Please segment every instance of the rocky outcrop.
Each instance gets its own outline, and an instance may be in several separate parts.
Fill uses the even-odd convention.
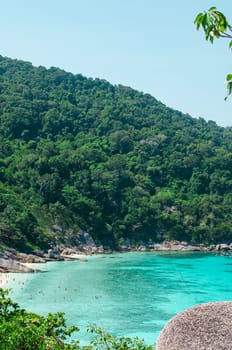
[[[217,251],[232,251],[232,244],[218,244],[216,245],[214,250]]]
[[[77,252],[77,250],[73,248],[65,248],[61,251],[60,255],[66,257],[64,256],[69,256],[73,254],[76,254]]]
[[[42,257],[32,254],[18,253],[17,256],[18,260],[22,263],[45,263],[47,260],[43,257]]]
[[[232,244],[222,244],[212,245],[194,244],[194,245],[184,241],[165,241],[158,243],[152,241],[146,242],[141,241],[136,243],[136,244],[127,239],[118,245],[118,250],[123,252],[130,251],[142,251],[140,252],[147,251],[176,251],[180,252],[181,251],[185,252],[190,251],[196,252],[199,251],[212,252],[216,252],[222,254],[232,254]]]
[[[118,246],[120,252],[121,251],[142,251],[140,252],[149,251],[207,251],[208,249],[207,247],[200,245],[193,245],[186,243],[188,242],[168,241],[164,241],[161,243],[156,243],[150,240],[149,242],[142,242],[142,241],[136,244],[131,243],[128,239],[124,241]]]
[[[46,252],[42,252],[41,250],[37,251],[33,251],[33,254],[18,253],[13,249],[9,249],[3,252],[0,252],[0,272],[35,272],[40,271],[24,265],[26,263],[45,263],[49,261],[77,260],[83,261],[84,262],[88,260],[84,253],[79,250],[75,248],[64,248],[58,246],[50,249]]]
[[[46,252],[39,250],[35,250],[30,254],[18,253],[13,249],[8,249],[4,252],[0,252],[0,271],[12,272],[33,272],[35,271],[22,264],[27,263],[44,263],[48,261],[73,260],[87,261],[86,255],[95,254],[103,254],[112,253],[116,251],[122,252],[133,251],[143,252],[150,251],[167,251],[187,252],[193,251],[197,252],[199,251],[214,252],[218,254],[232,254],[232,244],[221,244],[205,246],[200,244],[198,245],[193,245],[183,241],[164,241],[161,243],[157,243],[151,240],[147,242],[142,241],[138,242],[132,241],[129,239],[122,239],[119,243],[116,249],[112,249],[113,243],[109,242],[104,244],[96,244],[91,235],[81,230],[78,234],[78,245],[75,247],[66,247],[56,246],[50,249]]]
[[[205,247],[201,246],[192,245],[187,243],[188,242],[179,242],[173,241],[175,242],[164,241],[163,243],[159,244],[154,244],[153,249],[154,251],[158,250],[177,251],[201,251],[206,250]]]
[[[78,238],[80,242],[80,243],[78,247],[80,250],[89,253],[93,253],[97,251],[97,247],[95,242],[91,235],[89,233],[82,230],[78,233]]]
[[[219,350],[219,349],[223,350],[232,349],[232,317],[231,319],[232,311],[232,302],[216,302],[214,303],[201,304],[177,314],[174,318],[170,320],[161,332],[161,333],[156,344],[156,350],[208,350],[212,349]]]
[[[38,270],[33,269],[27,266],[22,264],[17,261],[10,258],[0,258],[0,271],[3,272],[22,272],[26,273],[37,272]]]

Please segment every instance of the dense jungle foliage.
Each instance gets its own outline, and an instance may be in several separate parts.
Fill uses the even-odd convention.
[[[76,233],[81,229],[89,232],[96,241],[115,245],[127,238],[137,241],[173,239],[207,243],[232,241],[232,128],[219,127],[214,121],[207,122],[202,118],[196,119],[167,107],[150,95],[120,85],[114,86],[103,80],[86,78],[79,74],[75,75],[56,68],[33,67],[30,63],[0,57],[0,240],[0,244],[23,250],[48,247],[50,243],[57,244],[76,245]]]

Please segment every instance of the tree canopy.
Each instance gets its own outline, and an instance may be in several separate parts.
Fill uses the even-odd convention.
[[[232,240],[232,129],[220,127],[213,121],[206,122],[203,118],[195,119],[188,115],[167,107],[152,96],[121,85],[113,85],[101,79],[88,79],[79,74],[75,75],[56,68],[33,67],[31,63],[0,57],[0,244],[27,251],[37,248],[46,248],[53,244],[77,245],[79,230],[88,231],[97,242],[117,247],[118,242],[129,238],[136,242],[153,240],[174,239],[210,243]]]

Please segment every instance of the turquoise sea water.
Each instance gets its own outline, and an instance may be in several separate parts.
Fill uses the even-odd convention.
[[[69,262],[53,262],[39,266],[47,272],[35,274],[18,274],[14,276],[14,281],[10,283],[13,290],[10,296],[26,309],[42,314],[60,311],[65,312],[69,324],[77,324],[81,329],[78,338],[85,342],[88,337],[84,329],[90,324],[95,324],[116,335],[137,336],[144,338],[147,344],[154,343],[161,329],[169,319],[179,312],[198,303],[213,301],[232,300],[232,256],[216,256],[204,253],[175,253],[157,252],[155,253],[128,253],[88,257],[88,262],[73,261]]]

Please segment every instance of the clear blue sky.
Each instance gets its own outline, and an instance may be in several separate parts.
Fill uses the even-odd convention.
[[[232,54],[228,47],[228,41],[220,40],[213,46],[204,40],[203,34],[196,31],[193,22],[197,13],[215,5],[220,10],[225,12],[228,18],[232,23],[232,0],[69,0],[9,0],[1,2],[0,27],[0,55],[21,59],[32,62],[36,66],[42,65],[47,67],[54,66],[59,67],[74,73],[80,73],[88,77],[97,77],[105,79],[114,84],[121,84],[129,86],[152,95],[167,105],[196,117],[200,116],[208,120],[213,120],[223,126],[232,126],[232,97],[225,103],[224,98],[226,92],[224,81],[227,73],[232,73]]]

